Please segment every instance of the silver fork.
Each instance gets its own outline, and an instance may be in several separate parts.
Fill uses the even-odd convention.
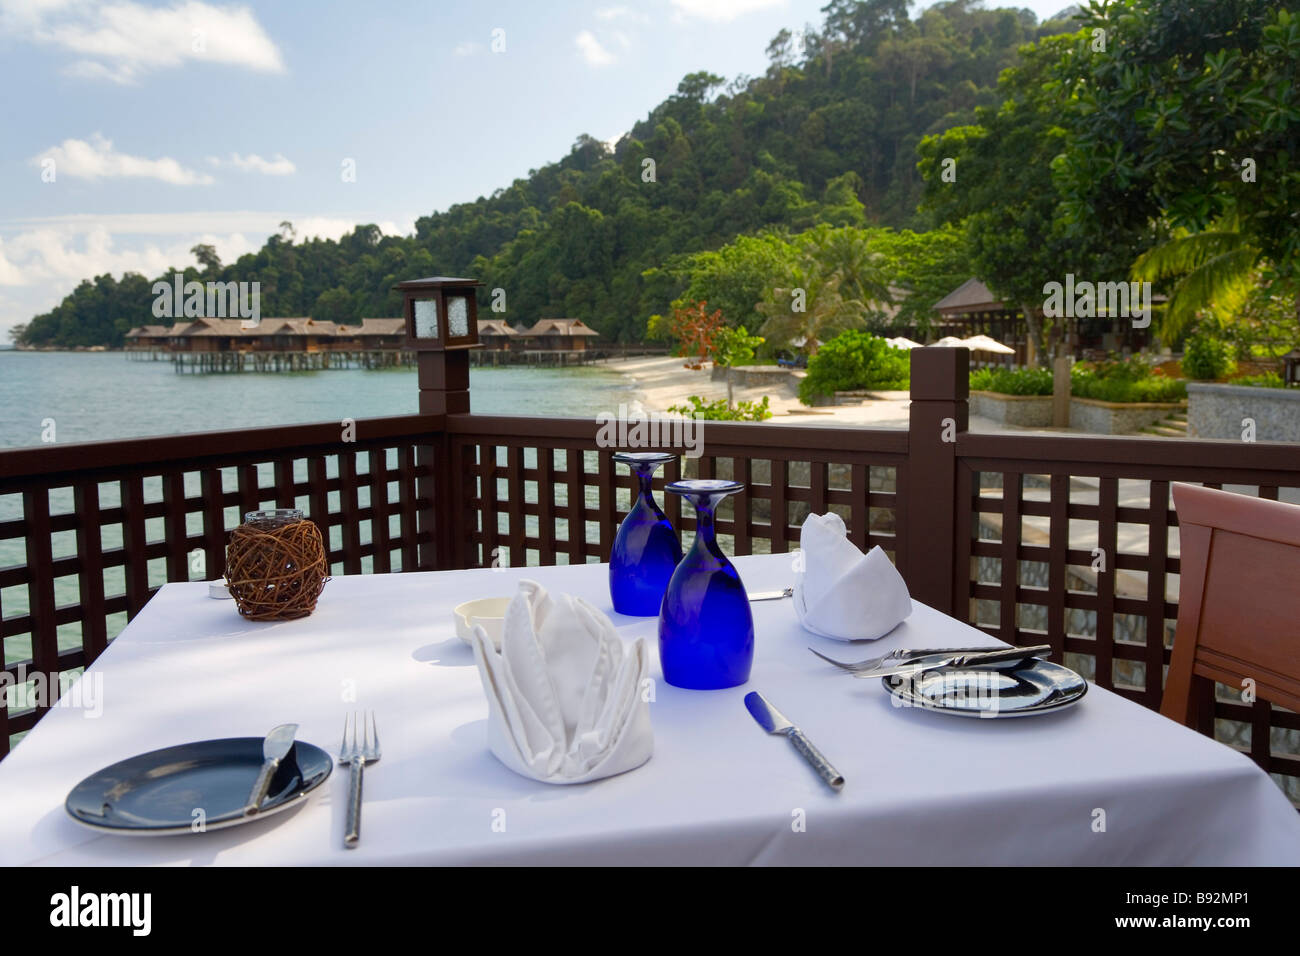
[[[340,763],[350,766],[349,795],[344,842],[345,848],[355,848],[359,840],[360,829],[363,773],[366,764],[378,762],[381,753],[374,713],[370,711],[359,716],[355,713],[345,719],[343,735],[340,751]],[[365,726],[367,713],[369,718],[369,727]]]
[[[854,663],[844,662],[831,658],[810,647],[810,651],[820,658],[836,666],[849,671],[868,670],[873,670],[887,663],[905,658],[911,652],[905,649],[897,649],[881,656]]]

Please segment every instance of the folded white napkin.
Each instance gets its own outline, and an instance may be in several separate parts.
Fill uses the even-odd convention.
[[[905,582],[882,548],[877,546],[865,555],[847,538],[844,521],[834,512],[823,515],[810,514],[801,528],[802,571],[796,571],[793,598],[796,613],[803,627],[821,636],[844,641],[877,639],[891,631],[911,613],[912,604]]]
[[[499,653],[481,626],[474,627],[472,646],[490,709],[488,738],[491,751],[510,769],[537,780],[559,784],[582,783],[632,770],[649,760],[654,746],[648,703],[641,682],[649,676],[648,651],[643,637],[627,643],[620,637],[606,614],[579,598],[560,593],[553,596],[535,581],[524,580],[506,611]]]

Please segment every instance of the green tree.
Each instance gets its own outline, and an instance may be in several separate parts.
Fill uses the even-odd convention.
[[[330,321],[341,324],[346,324],[354,321],[360,317],[356,302],[352,294],[341,285],[320,294],[311,309],[311,317],[319,321]]]
[[[1164,321],[1170,333],[1182,332],[1198,311],[1214,306],[1230,313],[1239,309],[1261,268],[1287,280],[1297,275],[1300,232],[1295,229],[1295,198],[1300,189],[1300,17],[1272,0],[1238,0],[1209,4],[1186,0],[1108,0],[1086,4],[1083,31],[1058,66],[1059,82],[1076,93],[1069,118],[1072,134],[1057,171],[1070,213],[1070,236],[1087,237],[1144,228],[1172,231],[1172,238],[1136,263],[1135,276],[1154,280],[1178,276]]]
[[[1040,362],[1045,364],[1051,356],[1049,337],[1054,324],[1040,315],[1046,282],[1063,281],[1067,272],[1106,281],[1122,279],[1146,237],[1140,233],[1080,236],[1068,234],[1066,209],[1053,177],[1053,162],[1066,149],[1069,134],[1060,121],[1071,100],[1067,89],[1055,78],[1060,60],[1075,50],[1076,37],[1057,35],[1022,50],[1021,65],[1005,72],[999,82],[1002,104],[977,110],[978,125],[960,126],[922,140],[918,147],[919,168],[925,181],[924,206],[940,222],[964,223],[972,267],[1001,300],[1021,307]]]
[[[190,252],[205,272],[218,273],[221,269],[221,262],[214,246],[210,244],[197,244],[191,248]]]

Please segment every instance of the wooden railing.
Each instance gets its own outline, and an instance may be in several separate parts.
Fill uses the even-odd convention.
[[[326,532],[334,573],[592,562],[607,559],[616,528],[631,503],[632,478],[613,464],[596,421],[487,416],[458,412],[356,422],[354,437],[332,424],[0,452],[0,543],[22,541],[26,560],[0,570],[0,627],[10,680],[73,669],[89,663],[162,581],[210,579],[220,574],[225,536],[246,510],[273,505],[302,507]],[[734,478],[747,487],[719,513],[719,539],[733,554],[791,551],[808,512],[838,511],[859,547],[882,546],[896,561],[914,597],[1013,643],[1050,643],[1054,655],[1100,685],[1157,708],[1177,611],[1177,517],[1171,508],[1170,482],[1184,481],[1300,501],[1300,445],[968,432],[966,351],[928,348],[914,351],[908,430],[711,422],[702,424],[700,456],[669,464],[657,483],[684,475]],[[1204,701],[1205,728],[1248,753],[1300,800],[1300,716],[1221,687]],[[0,753],[40,716],[40,707],[0,708]],[[662,500],[675,526],[689,535],[694,520],[671,494]],[[422,407],[465,408],[465,400],[450,392],[422,398]],[[108,586],[110,573],[124,579],[116,591]]]
[[[58,694],[28,692],[37,686],[58,687],[59,676],[87,666],[163,582],[213,579],[223,574],[226,537],[247,511],[268,507],[299,507],[318,524],[327,543],[333,574],[415,569],[433,538],[430,439],[445,423],[435,415],[408,417],[11,450],[0,453],[0,548],[19,541],[25,561],[0,568],[0,663],[13,696],[36,698],[29,706],[16,701],[0,708],[0,754],[7,753],[11,735],[29,729]]]

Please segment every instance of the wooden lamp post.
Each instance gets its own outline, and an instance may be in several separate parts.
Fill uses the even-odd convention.
[[[419,413],[424,414],[452,414],[470,412],[468,350],[482,347],[478,335],[477,308],[475,290],[483,283],[470,279],[437,276],[400,282],[394,288],[402,293],[406,338],[405,347],[416,352],[419,384]]]

